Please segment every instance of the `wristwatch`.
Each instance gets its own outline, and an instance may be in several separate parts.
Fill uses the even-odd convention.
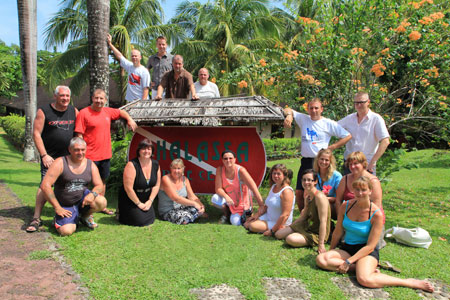
[[[94,200],[98,195],[98,193],[94,191],[90,192],[94,195]]]

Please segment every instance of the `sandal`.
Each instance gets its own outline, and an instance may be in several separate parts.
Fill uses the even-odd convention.
[[[94,229],[98,227],[98,225],[94,220],[93,215],[90,215],[86,217],[81,217],[81,222],[86,226],[91,229]]]
[[[107,208],[105,208],[105,209],[101,211],[103,213],[107,215],[114,215],[114,211],[110,210]]]
[[[401,270],[392,265],[389,261],[380,261],[378,265],[381,269],[392,271],[397,273],[401,273]]]
[[[26,229],[26,232],[30,233],[38,231],[40,226],[42,226],[42,220],[39,218],[33,218]]]

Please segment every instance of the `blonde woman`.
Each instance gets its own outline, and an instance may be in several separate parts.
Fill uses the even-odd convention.
[[[205,207],[199,199],[194,193],[191,187],[189,179],[184,176],[184,171],[185,167],[182,159],[178,158],[172,161],[170,165],[170,173],[162,177],[162,182],[158,197],[158,211],[160,216],[165,220],[179,225],[181,224],[185,225],[189,223],[193,223],[198,217],[204,215],[205,211]]]
[[[337,217],[335,206],[336,194],[337,189],[342,178],[341,173],[336,170],[336,160],[331,149],[321,149],[318,153],[314,160],[313,165],[313,169],[318,175],[318,182],[316,187],[326,195],[329,201],[331,207],[331,211],[332,219],[336,219]]]
[[[411,278],[403,279],[390,276],[380,273],[377,269],[379,257],[379,251],[377,247],[378,242],[382,233],[383,223],[383,216],[380,207],[372,201],[370,197],[373,191],[373,182],[370,178],[362,176],[352,181],[352,188],[356,199],[346,201],[340,205],[338,213],[338,219],[336,227],[333,233],[329,251],[319,254],[316,259],[317,266],[323,269],[342,273],[346,273],[350,270],[355,271],[357,280],[360,285],[371,288],[381,288],[387,286],[400,286],[423,290],[427,292],[433,292],[434,288],[431,284],[423,280],[419,280]],[[340,243],[342,236],[344,237],[342,243]]]

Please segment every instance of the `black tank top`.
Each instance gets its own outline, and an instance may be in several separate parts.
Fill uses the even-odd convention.
[[[54,193],[57,199],[61,206],[71,206],[79,202],[81,199],[85,190],[87,189],[88,185],[92,180],[92,174],[91,167],[92,161],[88,159],[85,170],[80,174],[74,174],[70,169],[68,165],[68,156],[66,156],[62,158],[63,160],[63,171],[56,181],[54,185]]]
[[[71,105],[63,112],[54,109],[50,103],[41,108],[45,116],[44,127],[41,136],[47,153],[54,158],[69,155],[68,148],[71,138],[73,137],[76,117],[74,107]]]

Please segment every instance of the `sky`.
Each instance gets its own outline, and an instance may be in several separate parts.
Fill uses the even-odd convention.
[[[15,44],[19,45],[18,20],[17,5],[17,1],[11,0],[0,0],[0,39],[8,45]],[[59,4],[62,0],[37,0],[37,20],[38,42],[38,50],[45,50],[43,33],[45,26],[48,21],[61,7]],[[166,1],[161,1],[166,21],[174,16],[177,5],[183,1],[181,0],[164,0]],[[206,0],[196,0],[202,3],[206,3]],[[47,50],[52,51],[52,49],[48,49]]]

